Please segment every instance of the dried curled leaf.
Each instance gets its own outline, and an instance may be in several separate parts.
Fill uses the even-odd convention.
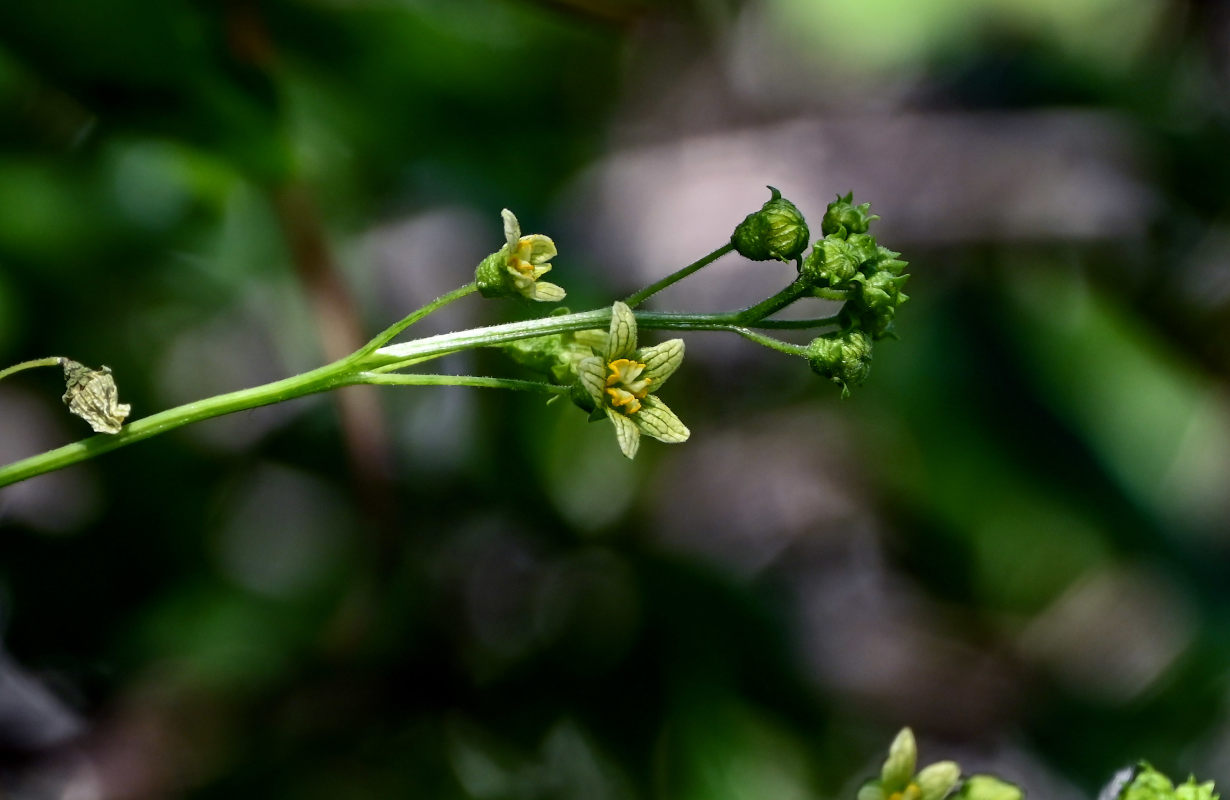
[[[105,366],[98,370],[94,370],[70,359],[62,358],[61,363],[65,375],[66,391],[62,399],[68,406],[70,412],[86,421],[96,433],[117,434],[131,410],[131,405],[118,403],[118,390],[109,368]]]

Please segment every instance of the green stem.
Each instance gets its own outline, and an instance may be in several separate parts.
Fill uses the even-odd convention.
[[[748,326],[751,327],[765,329],[813,329],[837,324],[841,321],[839,314],[825,317],[794,319],[762,320]]]
[[[605,308],[589,311],[509,323],[444,334],[386,346],[365,357],[359,365],[363,369],[384,372],[400,369],[456,351],[486,346],[493,346],[522,339],[586,329],[604,329],[609,325],[611,310]],[[784,328],[803,327],[794,321],[764,321],[748,323],[743,320],[746,310],[713,314],[687,314],[668,312],[635,312],[638,326],[645,329],[726,331],[749,327]],[[832,324],[831,318],[821,318],[821,324]]]
[[[627,297],[624,302],[631,308],[636,308],[645,300],[662,290],[703,268],[734,249],[734,244],[728,243],[698,260],[665,277]]]
[[[0,467],[0,488],[33,476],[62,468],[167,431],[192,423],[233,412],[270,404],[347,385],[348,367],[344,360],[302,374],[260,386],[219,395],[173,408],[129,423],[116,434],[100,434]]]
[[[196,401],[131,422],[114,435],[98,435],[1,467],[0,487],[70,465],[175,428],[218,416],[345,386],[363,383],[394,385],[462,385],[562,393],[567,389],[533,382],[468,376],[390,375],[384,371],[399,369],[453,352],[555,333],[608,327],[612,310],[603,309],[504,324],[444,334],[372,349],[371,343],[352,355],[312,371],[263,385]],[[660,312],[637,312],[638,325],[647,329],[732,331],[752,341],[790,355],[804,355],[805,349],[750,330],[748,324],[740,324],[751,309],[717,314],[683,314]],[[376,337],[373,342],[395,334],[428,313],[474,290],[468,285],[439,298]],[[766,328],[801,328],[809,323],[832,324],[832,317],[815,320],[760,320],[749,324]],[[21,369],[58,364],[58,359],[40,359],[7,368],[0,377]],[[777,303],[788,295],[788,290],[777,295]]]
[[[18,372],[34,368],[49,366],[60,366],[63,360],[59,357],[46,357],[48,358],[34,359],[19,363],[4,369],[0,371],[0,380]]]
[[[789,305],[811,290],[802,280],[796,280],[779,292],[763,301],[740,311],[737,316],[737,321],[746,324],[757,322]]]
[[[375,351],[387,343],[404,330],[422,318],[447,305],[476,291],[478,287],[474,281],[439,297],[384,330],[356,352],[352,358],[359,358]]]
[[[779,352],[789,355],[806,357],[807,352],[805,347],[782,341],[766,335],[756,332],[744,327],[732,326],[730,329],[747,339]]]
[[[388,374],[372,372],[363,372],[352,377],[355,383],[379,385],[450,386],[460,386],[542,392],[553,394],[567,394],[570,387],[534,381],[459,375],[419,374]]]

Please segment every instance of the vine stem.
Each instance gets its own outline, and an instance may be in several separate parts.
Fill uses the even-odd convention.
[[[45,358],[30,360],[13,365],[0,371],[0,380],[18,372],[34,368],[50,366],[60,366],[63,360],[59,357],[49,357]]]
[[[353,382],[358,383],[378,385],[451,386],[459,386],[541,392],[552,394],[567,394],[570,387],[535,381],[462,375],[418,374],[392,374],[369,372],[362,372],[354,376]]]
[[[564,389],[528,381],[468,376],[387,374],[387,370],[395,370],[462,350],[495,345],[548,334],[608,327],[612,309],[604,308],[590,311],[510,323],[438,335],[382,347],[370,343],[346,358],[301,374],[267,384],[207,398],[170,409],[125,424],[119,433],[97,435],[0,467],[0,487],[68,466],[171,430],[206,419],[350,385],[364,384],[403,385],[460,385],[563,393]],[[649,329],[734,331],[756,343],[790,355],[803,355],[803,348],[752,331],[739,323],[746,310],[716,314],[684,314],[661,312],[636,312],[639,326]],[[426,314],[473,291],[469,285],[442,296],[372,339],[390,338]],[[15,365],[23,369],[59,362],[50,358]],[[796,321],[780,321],[770,327],[793,327]],[[16,368],[10,368],[3,374],[11,374]]]
[[[389,342],[400,333],[424,317],[443,307],[476,291],[478,287],[476,282],[471,282],[439,297],[408,315],[384,330],[356,352],[354,357],[359,357],[367,355]]]
[[[662,290],[694,273],[733,250],[735,246],[731,243],[727,243],[707,255],[625,298],[624,302],[631,308],[636,308],[645,300]]]

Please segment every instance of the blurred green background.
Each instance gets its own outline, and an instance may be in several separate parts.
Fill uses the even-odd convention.
[[[470,276],[475,263],[501,244],[501,207],[559,244],[554,273],[574,309],[600,306],[715,248],[775,184],[817,223],[827,201],[849,190],[885,217],[872,231],[913,263],[897,341],[880,342],[870,383],[845,402],[803,365],[727,335],[691,334],[686,366],[663,396],[694,432],[686,446],[645,445],[635,464],[621,458],[608,425],[587,425],[575,409],[476,389],[355,389],[206,422],[0,492],[0,796],[22,799],[195,797],[756,800],[852,797],[900,725],[916,728],[924,763],[944,757],[1021,782],[1036,799],[1090,798],[1117,767],[1143,756],[1170,773],[1230,781],[1230,190],[1230,16],[1207,0],[677,0],[45,0],[0,3],[0,365],[53,354],[111,366],[135,416],[311,368]],[[45,369],[0,384],[0,460],[7,462],[85,436],[85,426],[62,411],[58,375]],[[789,282],[792,266],[727,258],[655,299],[655,307],[718,311],[762,298]],[[424,333],[524,317],[532,308],[471,298],[422,323]],[[516,375],[496,353],[445,359],[447,370]]]

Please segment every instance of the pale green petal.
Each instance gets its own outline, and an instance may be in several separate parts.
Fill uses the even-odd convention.
[[[599,357],[588,357],[580,360],[577,364],[577,374],[582,386],[599,407],[604,405],[603,393],[605,387],[606,371],[605,364]]]
[[[904,789],[912,778],[916,767],[917,749],[915,739],[910,728],[906,727],[899,732],[890,747],[888,756],[882,767],[881,779],[884,789],[890,793]]]
[[[564,299],[566,293],[563,288],[555,284],[548,282],[539,281],[534,284],[532,299],[543,302],[558,302]]]
[[[967,778],[957,796],[957,800],[1023,800],[1024,794],[1020,788],[1012,784],[990,775],[974,775]]]
[[[635,424],[628,417],[617,411],[607,408],[606,413],[614,425],[618,442],[622,452],[627,458],[632,459],[636,456],[640,441],[640,432]]]
[[[685,426],[668,406],[655,396],[650,395],[641,400],[641,408],[633,416],[633,420],[642,432],[660,441],[668,443],[682,443],[690,437],[690,430]]]
[[[613,305],[608,344],[607,357],[609,361],[628,357],[636,350],[637,327],[635,318],[630,308],[621,301],[616,301]]]
[[[633,359],[646,365],[643,376],[651,380],[652,391],[657,391],[668,378],[675,372],[682,362],[685,348],[683,339],[673,339],[653,346],[642,348],[635,353]]]
[[[542,234],[535,234],[523,237],[522,241],[529,241],[529,255],[527,259],[531,264],[538,265],[548,261],[558,254],[556,246],[551,238]]]
[[[545,264],[538,266],[533,266],[530,275],[536,280],[547,273],[551,271],[552,267],[550,264]]]
[[[942,800],[950,793],[957,783],[960,777],[960,768],[954,761],[942,761],[930,765],[920,771],[914,779],[921,791],[921,800]]]
[[[513,251],[516,250],[520,237],[520,230],[518,221],[514,214],[508,209],[503,209],[501,213],[504,229],[504,233],[508,247]]]
[[[574,340],[579,344],[588,347],[596,353],[605,353],[607,348],[608,336],[607,332],[596,329],[588,329],[574,332]]]
[[[887,794],[880,785],[878,781],[869,781],[860,788],[857,795],[857,800],[887,800]]]

